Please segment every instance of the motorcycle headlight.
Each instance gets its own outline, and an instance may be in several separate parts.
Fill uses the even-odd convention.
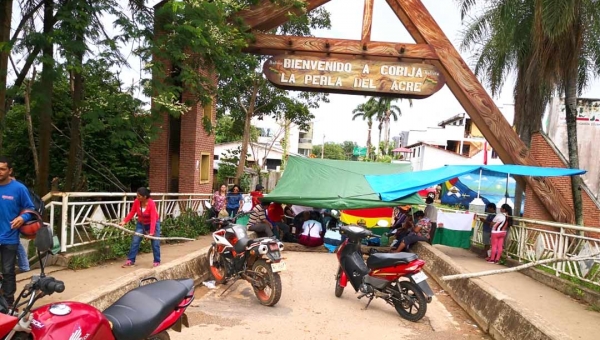
[[[278,242],[279,250],[280,252],[284,250],[284,244],[282,242]]]

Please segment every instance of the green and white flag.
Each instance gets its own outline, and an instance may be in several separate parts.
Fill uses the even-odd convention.
[[[434,237],[433,244],[440,244],[448,246],[469,249],[471,242],[471,237],[475,220],[474,221],[475,213],[458,213],[438,211],[437,220],[437,230]]]

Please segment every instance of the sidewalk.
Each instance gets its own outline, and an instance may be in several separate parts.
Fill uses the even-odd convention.
[[[567,334],[574,339],[598,339],[600,335],[600,313],[588,310],[587,306],[525,275],[518,273],[507,273],[478,278],[497,290],[520,303],[522,307],[534,312],[547,322],[552,324],[559,330]],[[435,245],[435,248],[443,252],[459,265],[470,272],[476,272],[503,268],[487,262],[468,250]]]
[[[119,279],[122,276],[138,270],[152,268],[153,262],[153,257],[152,253],[139,254],[136,260],[136,265],[131,268],[120,268],[126,259],[120,259],[107,262],[100,266],[79,270],[71,270],[64,267],[56,267],[54,266],[46,268],[46,274],[54,277],[65,282],[66,290],[62,293],[45,297],[35,304],[38,306],[49,303],[61,301],[68,301],[81,294],[102,286]],[[212,241],[211,235],[201,236],[198,240],[183,243],[167,245],[161,245],[161,258],[162,264],[166,264],[167,262],[174,261],[183,256],[210,245]],[[23,286],[29,282],[31,275],[39,275],[39,268],[28,272],[17,275],[17,294],[21,292]]]

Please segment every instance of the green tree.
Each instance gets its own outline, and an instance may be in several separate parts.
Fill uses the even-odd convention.
[[[354,120],[357,118],[362,117],[362,119],[367,121],[367,128],[368,126],[367,135],[367,142],[366,140],[367,148],[367,156],[366,158],[370,159],[373,147],[372,146],[372,133],[373,119],[377,113],[376,108],[376,104],[375,99],[371,98],[365,103],[359,104],[352,112],[353,115],[352,120]]]
[[[598,19],[600,15],[600,2],[592,0],[531,0],[521,1],[504,0],[493,2],[490,6],[486,6],[484,12],[472,22],[466,32],[463,46],[481,46],[477,55],[476,73],[483,70],[493,93],[501,87],[507,73],[517,70],[517,82],[515,88],[515,125],[522,140],[529,146],[532,133],[539,130],[543,111],[550,94],[557,89],[565,94],[569,156],[569,165],[573,168],[579,168],[577,144],[576,119],[576,97],[588,83],[591,76],[597,76],[600,72],[600,44],[597,38],[600,33],[600,27]],[[581,193],[579,189],[581,179],[577,175],[571,180],[576,223],[583,224]],[[462,0],[461,7],[463,15],[469,12],[478,0]],[[517,194],[523,191],[517,188]]]
[[[347,159],[343,145],[332,142],[326,142],[325,144],[324,153],[322,158],[328,159],[339,160],[345,160]],[[322,145],[315,145],[312,152],[317,158],[321,158],[322,151]]]
[[[354,148],[358,147],[358,145],[356,142],[348,141],[344,141],[341,145],[344,151],[345,157],[345,159],[350,160],[355,160],[358,158],[352,154],[354,154]]]
[[[261,67],[266,57],[246,54],[238,57],[232,65],[237,72],[219,75],[219,97],[218,108],[220,114],[229,113],[235,120],[244,121],[244,128],[241,153],[236,175],[237,182],[243,175],[250,138],[251,120],[255,118],[272,117],[279,121],[285,121],[304,129],[313,117],[310,110],[319,107],[320,102],[327,102],[328,95],[323,93],[300,92],[293,94],[270,85],[262,73]],[[326,28],[330,27],[329,13],[325,10],[320,8],[305,15],[292,17],[289,22],[276,31],[281,34],[300,35],[309,35],[311,28]]]

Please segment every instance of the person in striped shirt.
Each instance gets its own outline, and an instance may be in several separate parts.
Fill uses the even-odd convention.
[[[247,230],[256,232],[259,237],[273,237],[273,225],[268,221],[266,217],[265,209],[270,204],[261,200],[260,204],[258,204],[252,209],[247,225]]]

